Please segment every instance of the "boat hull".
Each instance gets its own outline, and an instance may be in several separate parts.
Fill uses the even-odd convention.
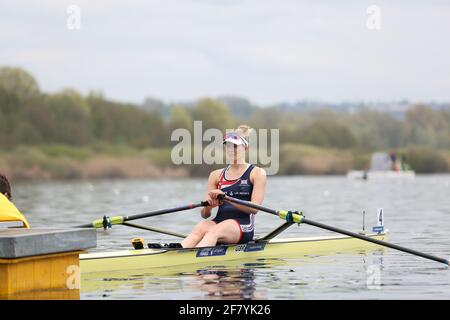
[[[267,258],[284,258],[341,253],[362,250],[374,249],[383,247],[373,243],[346,236],[327,236],[323,237],[294,238],[282,239],[273,239],[267,242],[254,242],[241,245],[228,245],[204,248],[184,249],[151,249],[127,250],[112,252],[80,254],[80,266],[82,275],[97,273],[156,268],[169,268],[175,266],[195,264],[207,264],[214,265],[229,261],[244,260],[251,260]],[[368,234],[366,235],[379,240],[387,240],[388,232],[377,234]]]

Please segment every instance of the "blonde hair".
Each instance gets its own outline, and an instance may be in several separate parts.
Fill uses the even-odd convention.
[[[249,142],[249,138],[251,133],[253,130],[250,126],[246,125],[241,125],[236,128],[235,132],[239,134],[239,136],[246,140],[248,142]]]

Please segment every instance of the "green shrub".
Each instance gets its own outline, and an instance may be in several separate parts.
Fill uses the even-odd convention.
[[[438,173],[449,172],[450,165],[444,152],[437,150],[424,146],[412,146],[399,151],[399,155],[404,156],[406,161],[411,167],[414,170],[418,173]]]

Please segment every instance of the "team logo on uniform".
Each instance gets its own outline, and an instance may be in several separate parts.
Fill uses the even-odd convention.
[[[241,180],[241,185],[247,185],[248,183],[248,179],[243,179],[245,180]]]

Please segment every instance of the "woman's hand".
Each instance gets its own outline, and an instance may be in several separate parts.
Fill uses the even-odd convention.
[[[208,201],[210,204],[211,208],[217,207],[217,206],[221,204],[221,203],[218,198],[219,195],[224,195],[225,193],[219,189],[215,189],[208,192]]]
[[[220,189],[215,189],[208,192],[207,197],[205,200],[209,203],[209,206],[203,207],[201,211],[201,216],[206,219],[207,218],[211,215],[211,212],[212,208],[216,207],[221,204],[219,200],[217,195],[224,194]]]

